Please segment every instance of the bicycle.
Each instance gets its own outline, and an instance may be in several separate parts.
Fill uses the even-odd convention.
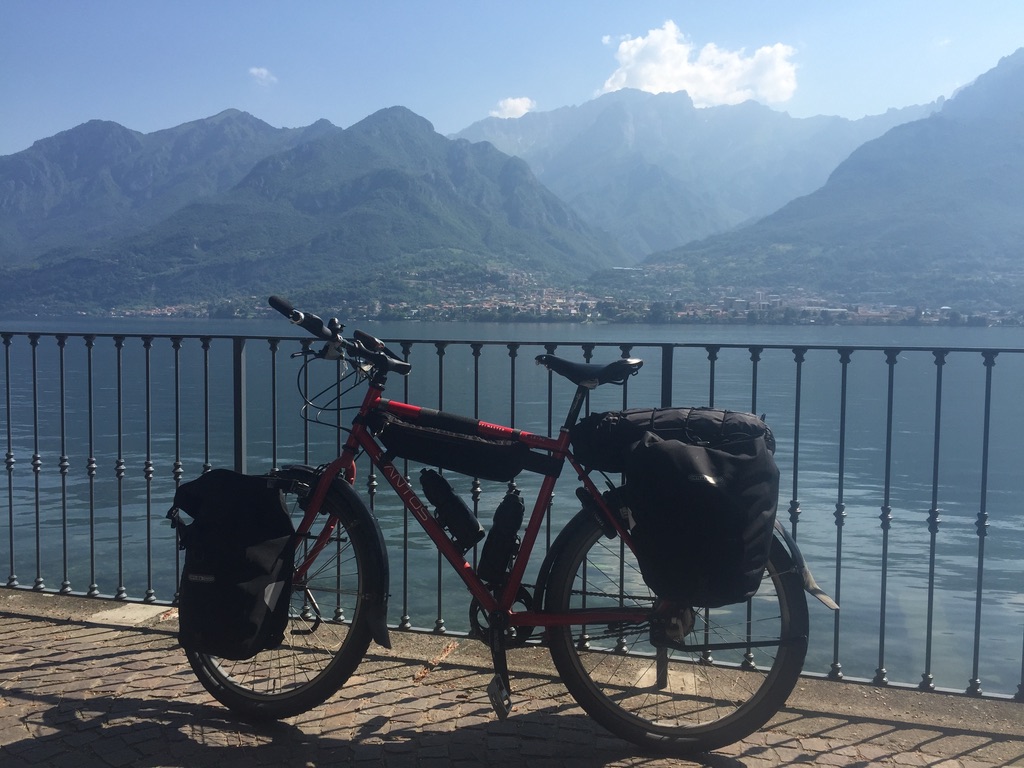
[[[548,354],[536,359],[549,370],[577,386],[558,436],[545,436],[383,398],[389,375],[407,376],[412,366],[371,335],[358,331],[346,340],[341,323],[298,311],[285,300],[271,296],[270,305],[325,344],[318,352],[306,346],[304,366],[315,360],[346,360],[367,386],[339,456],[322,467],[292,466],[273,471],[295,512],[297,545],[289,627],[282,646],[239,662],[187,651],[188,661],[205,688],[224,705],[247,718],[264,719],[291,717],[323,703],[350,678],[372,641],[390,648],[387,608],[389,584],[388,558],[378,523],[353,487],[356,457],[365,452],[472,594],[473,635],[489,644],[495,672],[487,692],[499,719],[512,709],[506,652],[540,635],[567,690],[590,716],[616,735],[646,747],[679,752],[707,751],[738,741],[764,725],[786,701],[801,671],[808,640],[808,613],[804,589],[820,595],[793,539],[776,523],[768,564],[756,595],[744,603],[711,610],[660,601],[644,584],[631,549],[630,531],[611,490],[603,493],[573,454],[568,430],[578,419],[590,389],[623,382],[640,370],[642,359],[620,359],[606,365],[574,362]],[[430,439],[469,444],[470,460],[492,453],[499,458],[483,470],[495,480],[509,480],[524,469],[543,476],[537,497],[527,515],[516,490],[505,497],[512,510],[501,541],[488,537],[475,569],[465,557],[484,533],[470,511],[444,495],[444,477],[426,468],[424,493],[438,512],[433,513],[392,460],[399,457],[438,466],[414,446],[386,447],[384,438],[397,424],[438,431]],[[559,475],[566,466],[577,475],[582,508],[558,534],[542,562],[532,591],[522,582]]]

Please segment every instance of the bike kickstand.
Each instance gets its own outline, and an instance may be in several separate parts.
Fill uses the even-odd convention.
[[[503,621],[496,624],[492,621],[491,628],[490,647],[495,674],[487,688],[488,698],[499,720],[506,720],[512,708],[510,692],[510,684],[505,643],[505,635]]]

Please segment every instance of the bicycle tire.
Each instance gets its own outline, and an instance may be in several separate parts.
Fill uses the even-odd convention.
[[[808,616],[802,581],[781,541],[772,541],[769,565],[757,594],[745,603],[695,613],[693,630],[680,645],[692,643],[692,650],[666,648],[658,652],[651,643],[651,625],[548,627],[551,657],[568,691],[592,718],[616,735],[650,749],[681,754],[708,751],[739,741],[760,728],[784,705],[800,674],[807,646]],[[592,514],[580,513],[562,532],[546,593],[545,610],[556,613],[575,608],[639,606],[654,609],[655,598],[644,583],[634,557],[619,538],[607,539]],[[707,654],[704,637],[720,647]],[[741,646],[726,649],[724,644]]]
[[[242,661],[224,659],[201,653],[185,651],[190,665],[204,688],[217,700],[237,714],[252,720],[282,719],[305,712],[323,703],[345,684],[362,659],[372,639],[369,624],[363,615],[364,595],[383,591],[383,577],[368,565],[374,562],[369,548],[375,545],[345,498],[331,490],[325,501],[325,511],[336,518],[338,525],[328,546],[320,553],[304,585],[294,585],[284,642],[278,647]],[[301,491],[285,493],[285,501],[296,524],[304,513],[299,505],[304,494],[311,488],[317,473],[309,467],[288,467],[275,474],[301,482]],[[303,545],[300,541],[295,561],[302,557]]]

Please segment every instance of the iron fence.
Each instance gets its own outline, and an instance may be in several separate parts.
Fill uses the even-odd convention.
[[[590,410],[676,404],[765,412],[777,439],[784,491],[779,510],[823,587],[844,607],[838,614],[812,610],[812,640],[805,671],[826,677],[1020,699],[1024,674],[1024,591],[1019,572],[1024,517],[1017,507],[1024,479],[1016,464],[1017,438],[1024,416],[1017,394],[1024,379],[1024,349],[824,346],[395,339],[390,343],[414,364],[411,376],[392,380],[393,397],[546,434],[557,429],[572,392],[569,384],[527,363],[542,352],[595,362],[625,355],[645,358],[645,369],[623,387],[594,391]],[[290,354],[308,347],[310,340],[266,337],[2,332],[3,360],[6,521],[0,528],[8,587],[125,600],[172,603],[181,566],[173,532],[163,516],[179,483],[218,465],[256,473],[282,464],[326,462],[340,451],[347,409],[359,404],[359,391],[338,392],[341,362],[302,367]],[[380,520],[392,554],[394,625],[438,632],[466,631],[465,593],[393,495],[382,492],[371,468],[361,466],[359,485]],[[506,490],[473,481],[461,489],[485,522]],[[547,542],[578,508],[565,477],[553,503]],[[524,494],[532,481],[521,475]]]

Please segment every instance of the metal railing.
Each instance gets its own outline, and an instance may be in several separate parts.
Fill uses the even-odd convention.
[[[1024,350],[651,343],[413,340],[389,341],[415,365],[410,377],[392,381],[394,397],[550,435],[572,396],[569,384],[523,362],[544,351],[586,361],[638,355],[647,361],[644,370],[621,389],[603,388],[592,395],[591,410],[677,404],[766,412],[777,439],[784,491],[779,510],[821,584],[844,608],[838,615],[812,608],[812,642],[805,671],[831,678],[1020,698],[1024,666],[1024,585],[1018,576],[1024,517],[1019,508],[1024,476],[1016,466],[1016,437],[1024,420],[1024,407],[1017,396],[1024,378]],[[174,535],[164,517],[178,483],[217,465],[260,472],[283,463],[321,463],[339,452],[346,413],[331,409],[298,418],[302,400],[291,381],[308,397],[331,392],[340,370],[332,363],[304,369],[288,355],[310,341],[267,337],[2,332],[4,405],[0,427],[5,442],[6,520],[0,528],[8,587],[127,600],[172,602],[181,566]],[[366,467],[359,486],[375,510],[392,552],[395,625],[442,631],[466,630],[464,588],[445,571],[433,546],[409,526],[409,515]],[[555,498],[548,541],[578,508],[567,477]],[[475,484],[466,490],[485,523],[504,491]],[[358,404],[359,393],[342,395],[342,408]]]

